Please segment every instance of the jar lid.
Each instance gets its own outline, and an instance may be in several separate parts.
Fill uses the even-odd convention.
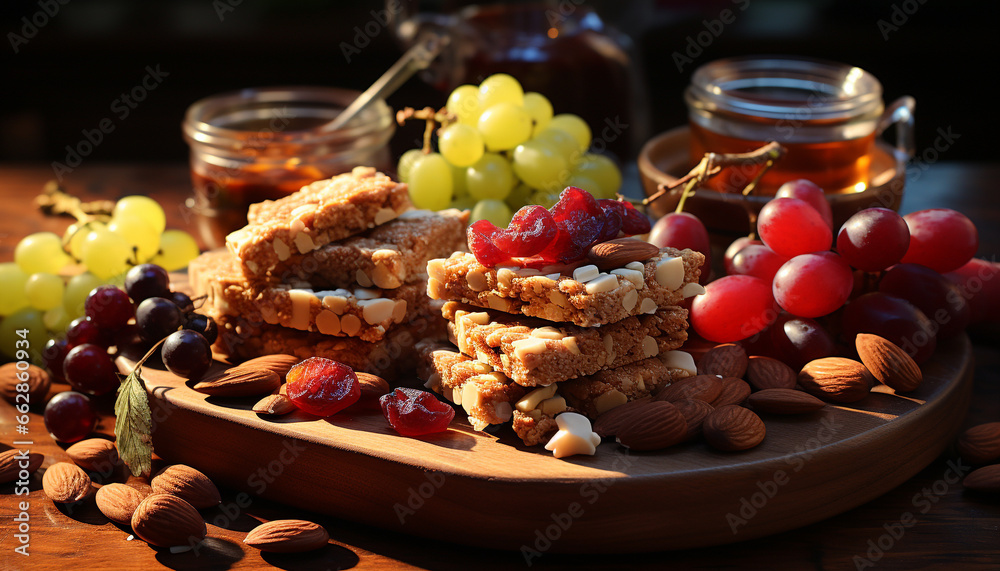
[[[688,105],[693,109],[771,119],[802,119],[803,113],[807,113],[808,119],[821,122],[847,120],[880,113],[883,107],[881,84],[872,74],[860,68],[843,64],[813,59],[782,56],[751,56],[721,59],[702,66],[695,71],[685,95]]]

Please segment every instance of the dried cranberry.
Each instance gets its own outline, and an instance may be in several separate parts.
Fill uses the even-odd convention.
[[[406,436],[416,436],[445,431],[455,415],[454,409],[448,405],[436,399],[432,393],[410,388],[398,388],[380,398],[380,403],[384,416],[392,427],[400,434]]]
[[[630,203],[622,201],[622,203],[625,208],[625,216],[623,222],[622,230],[626,235],[631,236],[650,233],[651,229],[651,223],[648,217],[637,209]]]
[[[355,403],[360,397],[360,385],[353,370],[344,364],[328,359],[317,357],[312,357],[292,367],[286,375],[287,395],[297,407],[311,414],[322,417],[330,416]]]
[[[604,228],[598,241],[603,242],[617,238],[623,225],[626,213],[625,209],[624,202],[612,199],[599,199],[598,202],[604,213],[605,219]]]
[[[494,244],[494,238],[501,230],[487,220],[483,219],[472,223],[467,229],[467,239],[470,250],[481,264],[488,267],[492,267],[510,259],[510,256]]]
[[[560,199],[550,210],[558,228],[557,235],[539,255],[545,259],[564,263],[568,263],[582,259],[591,245],[600,238],[605,222],[603,210],[591,194],[576,187],[567,187],[560,195]]]
[[[529,205],[521,208],[516,212],[506,230],[501,230],[493,236],[494,244],[510,256],[522,257],[534,255],[541,251],[550,243],[557,233],[556,224],[550,212],[545,208],[539,205]]]

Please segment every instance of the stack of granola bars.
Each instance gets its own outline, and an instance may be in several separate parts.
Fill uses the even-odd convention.
[[[350,173],[314,183],[287,197],[250,206],[247,226],[227,236],[228,249],[206,252],[189,265],[189,277],[195,296],[207,296],[203,309],[220,324],[219,350],[238,360],[279,352],[303,357],[322,356],[342,362],[354,368],[392,379],[401,371],[412,371],[417,340],[443,338],[444,332],[438,305],[427,297],[426,266],[429,260],[464,248],[464,231],[468,213],[455,210],[436,212],[413,210],[405,186],[370,168],[356,168]]]
[[[687,310],[679,306],[684,299],[705,291],[698,283],[703,256],[695,251],[662,248],[653,256],[601,272],[595,264],[557,271],[512,267],[485,267],[472,254],[457,252],[445,259],[431,260],[427,266],[429,297],[445,301],[441,314],[448,320],[450,344],[425,340],[418,345],[420,374],[426,386],[464,408],[476,429],[512,421],[515,432],[527,446],[544,443],[557,429],[554,416],[565,411],[579,412],[592,419],[613,408],[650,394],[677,379],[695,374],[692,358],[678,349],[687,338]]]

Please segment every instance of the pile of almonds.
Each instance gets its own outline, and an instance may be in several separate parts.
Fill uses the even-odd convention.
[[[966,488],[979,492],[994,493],[1000,493],[1000,464],[989,464],[1000,460],[1000,422],[992,422],[971,427],[962,433],[957,440],[956,447],[960,456],[972,464],[980,467],[973,471],[964,479],[963,483]]]

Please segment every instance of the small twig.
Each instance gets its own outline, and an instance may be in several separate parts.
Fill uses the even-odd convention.
[[[115,205],[115,201],[99,200],[88,202],[84,202],[69,193],[54,180],[46,183],[41,194],[35,198],[35,204],[47,215],[70,215],[79,221],[98,220],[106,220],[110,218]]]
[[[396,121],[400,126],[404,125],[406,121],[412,118],[426,121],[426,126],[424,131],[422,152],[425,154],[432,152],[432,137],[436,127],[440,125],[442,129],[457,120],[457,116],[443,108],[437,111],[430,107],[426,107],[418,110],[408,107],[396,112]]]

